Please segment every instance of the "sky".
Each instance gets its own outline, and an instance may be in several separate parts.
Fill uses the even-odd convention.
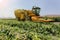
[[[0,18],[15,18],[14,11],[14,10],[19,9],[27,9],[31,10],[32,8],[32,6],[37,6],[41,8],[40,14],[41,16],[50,15],[60,15],[60,0],[0,0]]]

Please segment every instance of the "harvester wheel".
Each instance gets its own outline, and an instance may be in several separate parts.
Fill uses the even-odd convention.
[[[25,21],[25,19],[20,19],[20,17],[17,17],[17,20],[20,21]]]
[[[17,17],[17,20],[20,21],[20,19],[21,18]]]

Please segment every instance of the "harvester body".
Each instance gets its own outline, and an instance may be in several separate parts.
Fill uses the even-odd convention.
[[[20,9],[15,10],[15,13],[16,19],[20,21],[20,20],[24,21],[28,20],[38,22],[45,22],[54,21],[52,20],[46,20],[40,17],[39,12],[40,14],[40,8],[38,7],[33,7],[32,10],[28,10]]]

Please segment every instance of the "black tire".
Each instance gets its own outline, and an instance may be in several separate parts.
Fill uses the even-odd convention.
[[[17,20],[20,21],[20,19],[21,18],[17,17]]]

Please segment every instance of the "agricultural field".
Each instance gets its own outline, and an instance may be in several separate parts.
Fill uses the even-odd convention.
[[[38,22],[26,21],[22,21],[12,20],[14,19],[10,20],[4,19],[5,20],[1,19],[0,20],[0,40],[60,40],[60,23],[58,24],[57,24],[53,22]]]

